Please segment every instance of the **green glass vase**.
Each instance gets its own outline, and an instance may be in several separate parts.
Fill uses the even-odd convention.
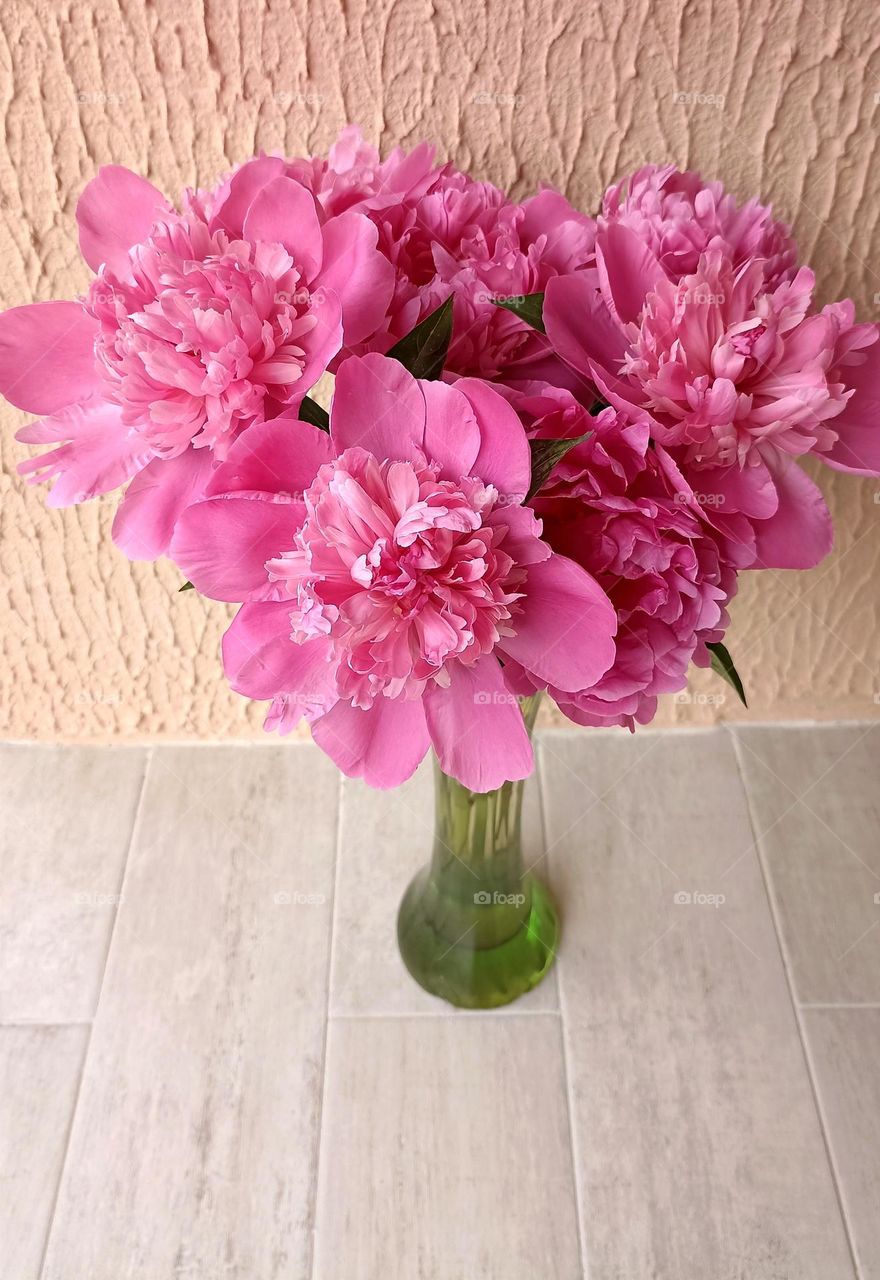
[[[411,975],[425,990],[460,1007],[483,1010],[509,1003],[540,983],[554,961],[559,933],[557,914],[548,890],[524,863],[521,835],[522,782],[510,782],[489,793],[474,793],[442,772],[435,759],[436,816],[432,861],[417,874],[405,893],[398,913],[398,939],[402,958]],[[528,732],[532,731],[540,696],[520,700]]]

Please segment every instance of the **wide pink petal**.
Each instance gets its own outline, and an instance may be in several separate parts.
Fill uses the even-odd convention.
[[[512,406],[496,391],[479,379],[463,378],[454,383],[455,390],[466,397],[475,415],[481,438],[480,448],[473,466],[473,474],[486,483],[494,485],[509,501],[521,500],[528,491],[531,478],[531,450],[521,422]]]
[[[127,278],[130,273],[129,248],[147,239],[152,228],[161,215],[171,211],[171,206],[159,190],[143,177],[122,166],[108,165],[100,167],[97,176],[87,184],[77,204],[76,215],[79,231],[79,244],[84,259],[95,272],[104,264],[118,277]]]
[[[846,364],[839,372],[847,387],[854,390],[843,412],[829,423],[840,436],[829,452],[818,455],[823,462],[835,469],[858,474],[880,474],[880,338],[864,351],[864,361],[860,364]]]
[[[188,507],[179,517],[168,553],[199,592],[211,598],[226,601],[242,601],[265,596],[271,588],[265,563],[292,547],[295,534],[304,517],[304,508],[299,504],[249,498],[222,497],[208,499]]]
[[[339,296],[329,288],[319,287],[310,299],[308,314],[317,321],[314,327],[300,341],[306,357],[300,378],[295,385],[287,403],[299,405],[303,397],[326,371],[343,345],[342,305]]]
[[[330,220],[323,228],[323,262],[319,285],[335,290],[341,300],[345,344],[350,346],[370,337],[384,320],[394,289],[395,273],[391,262],[377,250],[378,232],[376,226],[360,213],[349,211]]]
[[[446,689],[432,683],[425,691],[424,702],[429,732],[442,769],[472,791],[484,792],[496,789],[506,782],[527,778],[534,768],[533,752],[517,697],[508,690],[498,660],[490,654],[470,666],[457,661],[449,665],[450,683]]]
[[[360,447],[380,459],[413,460],[422,452],[425,434],[426,402],[419,383],[397,360],[376,354],[345,359],[337,373],[330,415],[332,440],[338,454],[351,447]]]
[[[666,274],[649,246],[629,228],[619,223],[613,223],[598,232],[596,240],[597,263],[602,289],[611,310],[623,324],[639,320],[647,296],[662,281],[667,279]]]
[[[310,191],[295,179],[280,175],[270,181],[258,191],[244,219],[244,236],[250,240],[259,240],[283,245],[303,272],[306,281],[311,281],[320,270],[323,257],[323,240],[316,202]]]
[[[617,369],[625,353],[627,344],[622,327],[608,308],[598,288],[595,272],[580,271],[567,276],[553,277],[546,286],[543,317],[548,338],[558,355],[591,382],[593,376],[591,360],[607,370]]]
[[[475,464],[481,445],[481,435],[475,415],[467,398],[460,393],[457,385],[453,387],[438,381],[425,381],[420,384],[426,405],[426,421],[424,437],[424,450],[428,460],[439,465],[441,478],[458,481],[463,477],[476,474]]]
[[[736,464],[727,467],[699,468],[686,468],[686,474],[694,502],[709,514],[709,509],[727,514],[739,512],[756,519],[765,520],[773,516],[778,508],[778,494],[773,478],[765,463],[754,453],[750,462],[742,467]]]
[[[230,492],[253,491],[277,494],[299,501],[312,483],[320,467],[330,459],[332,453],[329,435],[287,413],[267,422],[253,426],[241,434],[231,447],[225,461],[213,471],[206,489],[208,497]]]
[[[121,486],[146,465],[152,456],[152,450],[134,430],[122,423],[120,407],[103,400],[95,399],[81,404],[72,405],[49,417],[26,426],[17,433],[17,439],[27,443],[59,443],[59,447],[19,464],[18,472],[29,477],[31,483],[40,483],[58,477],[47,498],[47,505],[56,508],[81,503]]]
[[[586,571],[566,557],[555,554],[546,560],[529,567],[521,611],[510,620],[516,635],[503,638],[498,648],[516,660],[532,675],[564,691],[577,691],[590,687],[611,667],[615,656],[616,613],[606,594]]]
[[[201,497],[210,474],[212,455],[208,449],[189,449],[171,459],[155,458],[132,481],[114,518],[112,536],[116,545],[132,560],[154,560],[167,552],[177,520],[186,508]]]
[[[224,670],[233,690],[255,700],[268,700],[280,695],[300,695],[304,706],[335,697],[334,667],[330,659],[330,644],[324,636],[298,644],[291,640],[290,601],[246,603],[238,611],[222,639],[222,654]]]
[[[778,509],[771,519],[754,521],[757,552],[756,568],[782,568],[801,569],[815,567],[831,551],[833,544],[833,526],[831,516],[820,490],[793,459],[782,456],[772,468],[773,478],[778,496]]]
[[[395,788],[411,776],[427,752],[430,742],[421,700],[391,699],[379,696],[369,710],[363,710],[342,699],[326,714],[312,724],[313,739],[348,777],[362,777],[368,785],[383,789]]]
[[[15,406],[35,414],[53,414],[66,407],[89,398],[99,388],[99,376],[95,365],[94,342],[98,332],[97,322],[87,314],[78,302],[45,302],[13,308],[0,314],[0,393]]]
[[[281,158],[262,155],[242,164],[227,181],[225,195],[213,209],[211,220],[211,230],[222,229],[237,240],[242,237],[245,218],[258,193],[273,179],[284,174],[286,164]]]

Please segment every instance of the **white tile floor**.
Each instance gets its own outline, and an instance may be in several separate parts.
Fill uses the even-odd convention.
[[[428,855],[432,822],[429,772],[391,795],[340,782],[331,765],[309,744],[96,749],[0,747],[0,1276],[4,1280],[750,1280],[880,1279],[880,724],[621,734],[548,731],[540,737],[540,779],[527,800],[527,842],[564,906],[564,941],[554,977],[520,1003],[492,1014],[457,1014],[414,987],[397,958],[393,918],[406,881]]]

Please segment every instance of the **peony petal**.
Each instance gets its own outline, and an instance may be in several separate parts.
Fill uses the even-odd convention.
[[[265,596],[271,588],[265,562],[292,547],[295,533],[305,517],[302,505],[249,498],[222,497],[206,499],[189,507],[179,517],[168,553],[199,592],[211,598],[226,601],[244,601]]]
[[[155,458],[132,481],[114,518],[112,536],[115,543],[131,560],[154,560],[167,552],[177,521],[184,510],[201,497],[211,472],[211,454],[208,449],[190,449],[171,459]]]
[[[61,442],[59,447],[19,464],[19,473],[30,476],[32,484],[58,477],[47,499],[47,505],[54,508],[80,503],[119,487],[144,467],[153,455],[141,436],[123,424],[118,406],[97,399],[72,406],[50,417],[22,428],[16,435],[19,440],[29,443]]]
[[[308,312],[316,321],[315,327],[302,338],[301,342],[306,358],[300,378],[294,387],[294,393],[288,402],[298,406],[302,398],[327,371],[332,359],[341,350],[343,338],[341,299],[331,290],[321,287],[311,297]]]
[[[424,450],[428,460],[439,465],[441,478],[458,481],[463,477],[476,474],[475,463],[481,444],[481,435],[476,418],[468,400],[454,387],[438,381],[425,381],[420,384],[426,405],[426,421],[424,437]]]
[[[863,363],[845,364],[839,372],[847,387],[854,390],[843,412],[830,423],[839,436],[829,452],[818,455],[823,462],[835,469],[852,473],[873,475],[880,474],[880,338],[865,350]]]
[[[592,577],[571,559],[555,554],[546,560],[529,567],[521,611],[510,620],[517,633],[512,637],[504,637],[498,647],[540,680],[568,692],[589,688],[611,667],[615,656],[616,613],[609,599]]]
[[[273,179],[284,174],[285,162],[278,157],[262,155],[242,164],[228,179],[225,198],[212,210],[211,230],[222,229],[237,240],[242,237],[245,218],[258,193]]]
[[[363,710],[342,699],[325,715],[313,723],[312,732],[314,740],[348,777],[361,777],[370,786],[386,789],[400,785],[413,774],[429,748],[430,742],[421,700],[391,699],[379,696],[369,710]]]
[[[667,281],[666,274],[649,246],[629,228],[619,223],[613,223],[597,232],[596,253],[598,270],[604,296],[612,313],[624,324],[639,320],[647,295],[653,291],[661,281]]]
[[[584,271],[550,279],[546,287],[543,317],[547,335],[558,355],[591,382],[593,377],[591,360],[610,371],[619,367],[627,346],[625,335],[619,323],[611,313],[598,290],[595,273]]]
[[[284,414],[267,422],[253,426],[241,434],[231,447],[225,461],[215,469],[206,488],[207,497],[231,492],[254,491],[285,496],[295,501],[301,501],[303,494],[313,482],[319,468],[331,458],[331,446],[328,434],[288,414]]]
[[[522,500],[528,490],[531,478],[531,450],[521,422],[513,407],[497,392],[479,379],[462,378],[454,384],[456,390],[466,397],[475,415],[481,438],[480,448],[473,466],[473,474],[486,483],[494,485],[508,501]]]
[[[323,262],[319,285],[335,291],[341,299],[345,343],[349,346],[371,337],[384,319],[394,290],[395,272],[391,262],[377,250],[378,230],[363,214],[350,211],[332,219],[323,227]]]
[[[685,472],[694,501],[703,511],[711,510],[726,514],[742,513],[754,519],[765,520],[773,516],[778,508],[778,495],[772,476],[766,464],[754,453],[749,463],[742,467],[737,464],[728,467],[686,468]]]
[[[0,393],[15,406],[35,414],[53,414],[66,407],[88,399],[99,387],[99,375],[95,366],[94,341],[98,332],[98,323],[76,302],[45,302],[13,308],[0,314]]]
[[[323,253],[322,233],[315,198],[303,185],[290,177],[280,176],[271,180],[258,191],[244,219],[244,234],[247,239],[281,244],[291,255],[307,281],[312,281],[321,268]]]
[[[447,689],[432,683],[425,691],[424,702],[429,732],[442,769],[472,791],[483,792],[494,790],[506,782],[527,778],[534,769],[533,751],[516,696],[508,690],[498,660],[490,654],[470,666],[457,661],[449,665],[450,683]]]
[[[771,519],[754,521],[757,550],[756,568],[810,568],[820,563],[833,547],[833,530],[832,519],[821,492],[795,461],[781,456],[771,469],[778,496],[778,509]]]
[[[291,640],[290,601],[274,602],[245,603],[238,611],[222,640],[223,667],[232,688],[240,694],[258,700],[267,700],[283,694],[301,696],[304,706],[335,697],[334,667],[330,659],[330,645],[324,636],[298,644]]]
[[[129,249],[147,239],[154,225],[162,215],[171,212],[170,204],[158,189],[141,176],[122,166],[107,165],[100,168],[96,177],[87,184],[77,204],[76,215],[79,231],[79,245],[84,259],[96,273],[103,264],[119,278],[126,279],[130,276]]]
[[[330,415],[332,440],[338,454],[351,447],[362,448],[380,459],[412,460],[422,453],[426,421],[426,402],[418,382],[396,359],[370,354],[345,360],[340,367],[336,379]]]

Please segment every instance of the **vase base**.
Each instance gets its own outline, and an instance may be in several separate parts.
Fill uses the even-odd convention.
[[[531,909],[513,935],[497,945],[481,947],[473,944],[476,924],[453,942],[435,926],[437,904],[427,869],[412,881],[403,897],[398,916],[398,939],[401,955],[409,973],[423,989],[459,1008],[490,1009],[510,1003],[540,983],[554,963],[559,936],[559,925],[555,906],[548,890],[539,880],[529,877]]]

